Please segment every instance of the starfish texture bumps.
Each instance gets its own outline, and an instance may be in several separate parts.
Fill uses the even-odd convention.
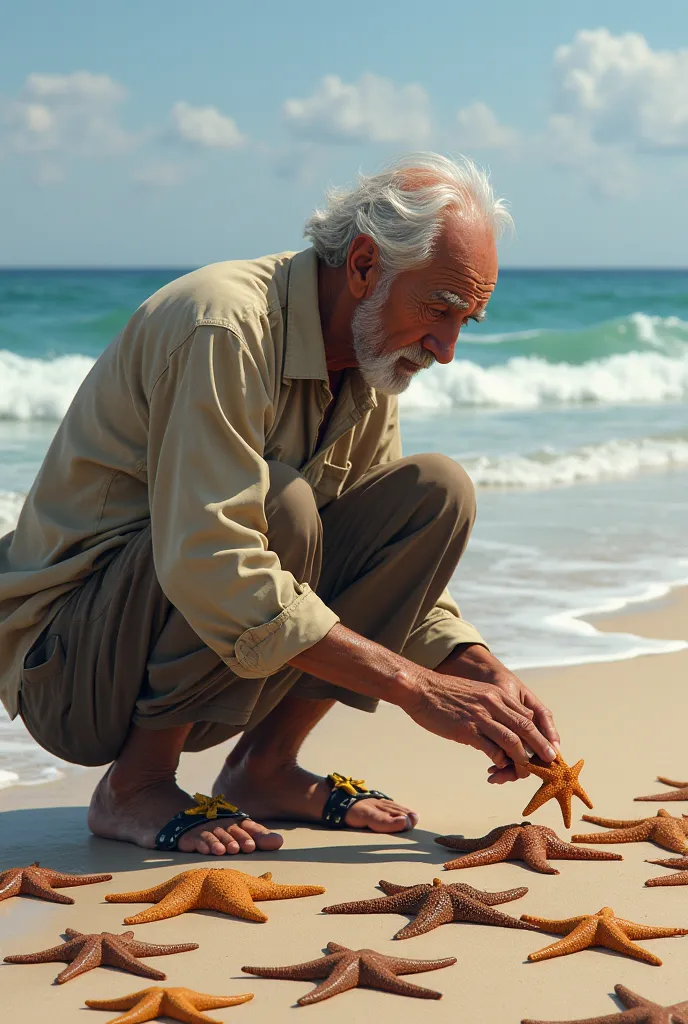
[[[585,761],[580,760],[571,768],[558,753],[556,759],[548,764],[533,756],[528,763],[528,770],[543,780],[543,784],[522,812],[526,817],[551,799],[556,799],[561,809],[565,828],[571,828],[571,802],[574,794],[589,808],[594,807],[589,797],[580,784],[578,777]]]
[[[482,838],[468,839],[461,836],[444,836],[436,838],[435,842],[451,849],[466,853],[466,855],[446,862],[443,867],[448,870],[478,866],[506,861],[521,861],[539,873],[559,874],[558,870],[548,864],[548,858],[574,860],[622,860],[621,855],[585,848],[577,847],[560,839],[551,828],[524,822],[497,827]]]
[[[325,956],[303,964],[281,967],[242,967],[243,972],[264,977],[291,980],[310,980],[327,979],[309,993],[298,1000],[298,1004],[302,1006],[318,1002],[357,987],[375,988],[392,993],[428,999],[440,999],[442,993],[401,980],[398,975],[412,974],[441,969],[453,965],[457,962],[455,957],[431,960],[416,960],[384,955],[370,949],[353,950],[330,941]]]
[[[98,1000],[86,1000],[86,1006],[93,1009],[130,1011],[110,1020],[109,1024],[140,1024],[164,1016],[190,1024],[222,1024],[218,1020],[203,1013],[204,1010],[230,1007],[249,1001],[254,997],[252,993],[224,997],[208,995],[180,987],[166,988],[155,986],[116,999]]]
[[[658,877],[646,881],[645,885],[649,887],[661,886],[688,885],[688,856],[683,857],[653,860],[647,862],[669,868],[677,868],[679,870],[672,874]]]
[[[665,810],[660,808],[656,816],[635,820],[612,819],[583,815],[584,821],[599,825],[614,830],[606,833],[581,834],[572,836],[573,842],[592,843],[619,843],[649,841],[673,852],[684,854],[688,853],[688,816],[674,817]]]
[[[614,986],[616,995],[625,1008],[618,1013],[599,1016],[582,1020],[562,1022],[523,1020],[520,1024],[688,1024],[688,1001],[674,1004],[670,1006],[662,1006],[639,995],[622,985],[618,984]]]
[[[671,780],[665,777],[658,776],[657,781],[671,787],[676,787],[671,791],[658,794],[636,797],[636,801],[660,802],[671,801],[688,801],[688,781],[681,781]]]
[[[457,883],[445,885],[436,877],[431,884],[420,884],[413,886],[403,886],[381,880],[378,884],[386,895],[375,899],[344,903],[323,908],[324,913],[340,914],[393,913],[416,915],[415,920],[398,931],[394,937],[398,939],[405,939],[429,932],[440,925],[452,922],[466,922],[515,928],[533,928],[524,922],[496,910],[494,906],[521,898],[528,892],[528,888],[522,887],[496,893],[483,892],[468,885]]]
[[[212,868],[208,869],[192,869],[178,874],[162,884],[140,891],[106,895],[106,901],[120,903],[152,902],[156,905],[123,920],[125,924],[139,924],[171,918],[192,910],[213,910],[251,921],[266,922],[267,917],[262,910],[254,905],[254,900],[276,900],[305,897],[325,893],[324,887],[308,885],[282,885],[272,882],[272,874],[267,872],[257,877],[233,869]]]
[[[166,975],[161,971],[139,962],[137,957],[160,956],[199,949],[197,943],[155,945],[134,940],[134,933],[130,931],[118,935],[108,932],[84,934],[68,927],[65,932],[67,939],[63,944],[37,953],[7,956],[3,959],[8,964],[31,964],[63,962],[69,964],[54,980],[58,985],[100,966],[116,967],[131,973],[158,980],[166,980]]]
[[[661,966],[662,962],[658,957],[639,946],[631,940],[681,936],[688,935],[688,929],[657,927],[635,923],[617,917],[611,908],[605,907],[595,914],[579,916],[562,920],[552,920],[523,914],[523,920],[534,924],[543,931],[561,935],[566,937],[528,955],[529,961],[536,962],[581,951],[596,946],[604,947],[656,966]]]
[[[49,868],[42,868],[37,861],[30,866],[13,868],[0,872],[0,901],[19,895],[31,895],[51,902],[72,905],[75,901],[70,897],[54,891],[55,888],[69,887],[92,884],[112,880],[112,874],[86,875],[65,874]]]

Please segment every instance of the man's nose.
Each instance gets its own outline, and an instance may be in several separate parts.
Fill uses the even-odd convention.
[[[423,348],[432,354],[437,362],[444,364],[452,363],[454,356],[455,348],[458,338],[458,332],[455,328],[445,333],[429,334],[424,337],[422,343]]]

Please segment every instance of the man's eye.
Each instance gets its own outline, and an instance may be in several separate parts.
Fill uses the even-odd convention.
[[[441,319],[445,315],[446,311],[446,307],[429,307],[429,314],[432,319]]]

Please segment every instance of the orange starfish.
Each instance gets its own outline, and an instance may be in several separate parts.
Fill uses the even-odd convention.
[[[573,794],[577,796],[590,808],[594,806],[577,779],[585,761],[580,760],[572,767],[566,764],[561,755],[557,754],[555,760],[548,764],[534,756],[528,763],[529,771],[543,780],[543,784],[522,812],[526,817],[551,799],[556,799],[560,806],[565,827],[571,828],[571,802]]]
[[[222,1024],[218,1020],[198,1011],[228,1007],[247,1002],[253,998],[253,993],[247,993],[229,997],[215,997],[180,987],[166,988],[155,986],[119,998],[103,1000],[86,1000],[86,1006],[94,1009],[131,1011],[112,1019],[108,1024],[141,1024],[162,1016],[171,1017],[186,1024]]]
[[[536,952],[529,954],[528,959],[535,962],[573,953],[595,946],[601,946],[657,966],[663,964],[660,959],[634,943],[633,939],[645,939],[688,935],[688,929],[664,928],[638,924],[617,917],[611,908],[605,907],[595,914],[579,916],[562,920],[553,920],[522,914],[522,920],[534,924],[542,930],[566,936]]]
[[[669,868],[679,868],[675,873],[658,877],[645,881],[646,887],[683,885],[688,885],[688,856],[683,857],[653,860],[647,862]]]
[[[676,853],[688,854],[688,816],[674,817],[665,810],[660,808],[656,816],[636,820],[610,819],[584,815],[582,820],[614,830],[606,833],[574,835],[571,839],[575,842],[592,843],[616,843],[649,841]]]
[[[617,1013],[603,1015],[576,1021],[560,1022],[524,1020],[520,1024],[688,1024],[688,1001],[673,1004],[669,1006],[662,1006],[630,990],[621,984],[614,985],[616,996],[626,1009]]]
[[[305,885],[282,885],[272,882],[272,874],[267,872],[257,877],[232,869],[212,868],[187,870],[161,884],[141,891],[105,895],[106,901],[116,903],[152,902],[157,905],[125,919],[124,924],[137,924],[166,919],[177,916],[191,910],[213,910],[256,922],[265,922],[267,918],[263,911],[255,906],[253,901],[288,899],[322,894],[326,891],[324,887]]]
[[[65,874],[49,868],[40,868],[39,863],[35,862],[30,866],[13,868],[0,872],[0,901],[19,895],[29,895],[53,902],[70,905],[74,904],[74,900],[66,895],[55,892],[54,887],[70,887],[90,884],[112,880],[112,874],[88,875],[79,875]]]
[[[665,777],[658,776],[657,781],[671,787],[675,787],[672,792],[636,797],[635,801],[650,801],[654,802],[677,801],[688,801],[688,781],[681,781],[671,780]]]

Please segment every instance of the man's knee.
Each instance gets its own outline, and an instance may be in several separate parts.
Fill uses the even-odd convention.
[[[314,590],[319,578],[322,546],[322,526],[313,491],[306,479],[296,470],[284,463],[269,460],[270,485],[265,504],[269,547],[279,556],[282,567],[288,570],[301,582],[308,582]]]
[[[409,457],[418,470],[418,483],[426,491],[428,499],[436,505],[438,515],[443,512],[453,514],[457,519],[472,525],[476,512],[476,499],[474,485],[463,467],[453,459],[440,453],[423,453]]]

